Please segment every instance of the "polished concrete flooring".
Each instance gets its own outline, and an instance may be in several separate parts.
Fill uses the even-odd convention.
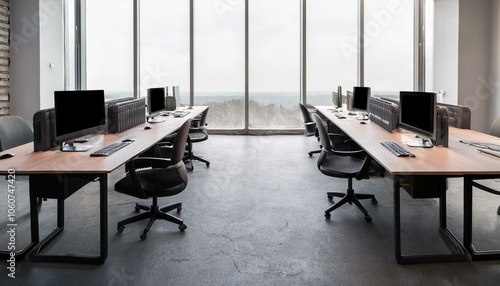
[[[123,168],[118,169],[109,177],[109,255],[104,265],[83,265],[33,262],[28,259],[16,263],[15,279],[7,277],[6,262],[2,261],[0,272],[0,285],[447,285],[498,285],[500,278],[500,261],[439,263],[408,265],[398,265],[394,256],[394,238],[392,184],[390,176],[376,177],[354,182],[354,188],[361,193],[374,193],[379,201],[376,206],[367,201],[362,202],[374,220],[370,223],[365,222],[361,213],[352,205],[345,205],[333,212],[330,220],[325,219],[323,212],[331,205],[326,196],[327,191],[344,191],[347,184],[346,180],[324,176],[316,169],[316,156],[309,158],[307,152],[318,147],[315,139],[296,135],[252,136],[211,135],[208,141],[195,145],[195,152],[211,162],[210,168],[196,161],[194,170],[189,172],[189,184],[186,190],[174,198],[161,198],[160,205],[179,200],[183,202],[183,209],[178,215],[189,228],[181,233],[175,224],[164,221],[156,221],[144,242],[139,239],[146,221],[128,225],[122,234],[116,231],[116,222],[134,214],[134,204],[138,200],[113,191],[113,183],[124,174]],[[66,229],[44,253],[97,253],[98,237],[98,183],[92,183],[66,200]],[[438,204],[435,199],[413,199],[403,191],[402,195],[403,253],[450,252],[436,231]],[[480,191],[475,191],[474,238],[477,248],[491,249],[500,248],[500,216],[496,214],[500,197]],[[448,203],[448,226],[462,240],[462,180],[452,178],[449,182]],[[17,246],[20,247],[29,240],[29,223],[27,207],[27,183],[19,179],[16,183]],[[42,232],[46,234],[55,226],[54,201],[43,202],[40,213]],[[0,209],[0,242],[2,250],[6,248],[7,203],[5,194]],[[1,182],[1,188],[7,190],[6,183]]]

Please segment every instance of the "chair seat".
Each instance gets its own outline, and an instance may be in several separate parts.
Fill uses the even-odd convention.
[[[176,173],[176,169],[166,170],[168,169],[162,170],[161,176],[152,169],[146,169],[135,172],[145,194],[149,197],[158,197],[171,196],[180,193],[186,186]],[[118,181],[115,185],[115,191],[140,198],[144,198],[138,195],[136,185],[134,184],[131,176],[127,174],[127,176]]]
[[[204,141],[208,139],[208,134],[205,132],[201,131],[199,132],[191,132],[189,133],[189,137],[192,143],[193,142],[199,142]]]
[[[364,160],[358,158],[352,157],[347,157],[341,156],[331,155],[326,157],[321,166],[319,166],[319,170],[324,174],[330,176],[344,178],[355,177],[361,170],[364,164]]]

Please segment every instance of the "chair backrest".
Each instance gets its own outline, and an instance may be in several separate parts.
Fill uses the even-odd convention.
[[[500,137],[500,117],[497,117],[493,123],[492,124],[489,130],[489,134],[498,137]]]
[[[0,151],[15,147],[33,141],[33,131],[24,119],[18,116],[4,116],[0,118]]]
[[[189,134],[189,130],[191,125],[191,119],[188,119],[178,130],[174,141],[172,147],[172,152],[170,161],[174,164],[181,161],[184,155],[187,139]]]
[[[199,118],[199,124],[198,122],[197,127],[202,128],[205,126],[206,126],[207,117],[209,109],[209,107],[207,107],[207,109],[203,111]],[[193,120],[193,121],[197,121],[195,120],[197,119]]]
[[[315,118],[316,126],[317,128],[319,133],[320,143],[323,149],[330,150],[332,149],[331,141],[330,141],[327,130],[326,129],[322,122],[322,119],[320,118],[318,114],[313,114],[314,120]]]
[[[314,122],[313,118],[312,118],[311,114],[305,105],[301,103],[299,103],[299,105],[302,115],[304,123],[313,122]]]
[[[316,135],[316,125],[311,113],[305,105],[299,102],[299,106],[301,111],[305,129],[305,131],[304,135],[307,136],[311,136]]]

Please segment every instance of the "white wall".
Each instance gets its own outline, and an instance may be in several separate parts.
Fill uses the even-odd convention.
[[[37,110],[53,106],[53,92],[64,88],[63,59],[63,41],[62,0],[24,0],[22,1],[11,1],[11,91],[11,114],[20,116],[27,120],[32,120],[32,116]],[[49,67],[49,63],[54,63],[54,68]]]
[[[457,104],[458,100],[458,23],[458,14],[459,4],[457,0],[442,0],[438,1],[434,1],[435,5],[434,10],[434,57],[433,66],[429,68],[433,69],[433,91],[443,90],[447,93],[442,97],[442,102],[450,104]]]
[[[441,99],[444,103],[465,105],[471,109],[472,115],[471,128],[483,132],[487,132],[491,123],[491,117],[494,94],[492,89],[493,53],[494,48],[492,38],[494,27],[498,30],[498,22],[494,24],[491,10],[497,0],[478,0],[474,1],[466,0],[435,0],[435,5],[434,70],[434,83],[433,90],[446,90],[446,95]]]
[[[472,116],[471,128],[482,132],[487,132],[490,124],[488,117],[489,107],[492,101],[491,78],[491,50],[492,46],[491,35],[491,0],[478,0],[474,1],[466,0],[460,0],[459,13],[459,47],[458,70],[458,103],[470,107]]]

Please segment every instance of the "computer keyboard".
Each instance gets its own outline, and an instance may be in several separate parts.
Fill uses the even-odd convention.
[[[184,117],[189,114],[191,113],[188,111],[175,111],[173,114],[174,117],[180,117],[180,118]]]
[[[130,142],[115,142],[103,147],[100,149],[90,154],[91,157],[106,156],[110,155],[121,149],[126,146],[132,143]]]
[[[346,116],[341,113],[335,113],[335,116],[340,119],[346,119]]]
[[[397,143],[395,142],[388,141],[386,142],[381,142],[382,147],[383,146],[396,156],[401,157],[406,157],[410,156],[411,157],[415,157],[415,155],[408,151]]]

